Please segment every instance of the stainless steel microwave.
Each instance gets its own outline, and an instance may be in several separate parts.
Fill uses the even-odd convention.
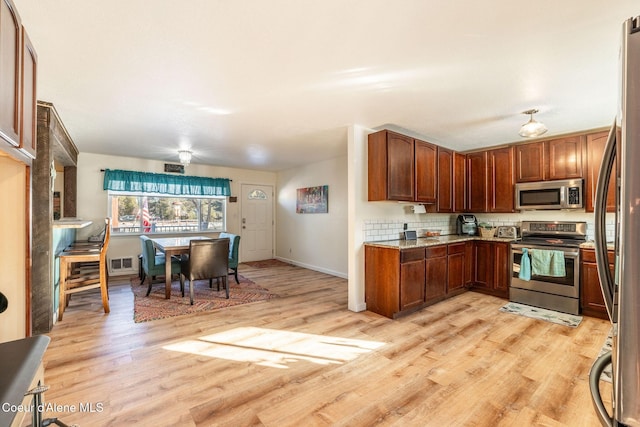
[[[570,180],[544,181],[539,182],[519,183],[515,184],[515,193],[516,209],[521,210],[549,210],[572,209],[580,209],[584,208],[583,195],[583,179],[572,179]]]

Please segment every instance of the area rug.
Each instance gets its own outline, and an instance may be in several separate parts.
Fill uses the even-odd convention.
[[[523,316],[531,318],[538,319],[550,322],[575,328],[579,325],[582,320],[582,316],[573,315],[555,311],[539,308],[517,303],[510,302],[499,309],[499,311]]]
[[[194,281],[194,304],[190,306],[190,301],[188,289],[188,283],[185,283],[185,298],[181,296],[179,280],[172,281],[171,299],[165,299],[165,288],[164,283],[154,283],[150,295],[146,296],[148,285],[146,281],[142,286],[138,278],[131,278],[131,286],[134,297],[134,321],[137,323],[177,316],[200,312],[205,312],[217,310],[227,307],[267,300],[278,297],[264,288],[239,274],[239,285],[232,276],[229,276],[230,292],[230,298],[226,300],[226,293],[224,289],[217,291],[215,280],[211,289],[208,280]]]
[[[612,331],[610,331],[597,357],[599,358],[601,356],[605,353],[612,350]],[[608,382],[612,382],[612,368],[609,364],[604,370],[601,375],[600,380]]]
[[[269,259],[267,260],[255,261],[243,262],[243,264],[247,265],[254,268],[268,268],[292,266],[291,265],[282,261],[275,259]]]

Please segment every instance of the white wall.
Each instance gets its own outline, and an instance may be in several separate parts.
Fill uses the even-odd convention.
[[[26,210],[26,189],[27,177],[25,164],[14,160],[0,153],[0,190],[3,206],[0,210],[0,269],[2,273],[2,280],[0,280],[0,291],[8,298],[8,307],[6,311],[0,314],[0,342],[11,341],[25,337],[26,329],[26,283],[25,266],[27,218],[25,214]]]
[[[276,258],[311,269],[346,278],[348,266],[347,257],[347,232],[347,157],[341,157],[306,165],[302,167],[279,172],[277,176],[278,188],[277,195],[276,222],[278,227],[276,249]],[[296,189],[312,186],[329,185],[328,214],[296,214]]]
[[[78,158],[77,183],[77,217],[93,221],[92,225],[78,231],[78,239],[83,239],[90,235],[95,234],[104,226],[104,218],[110,214],[107,197],[107,191],[103,190],[103,182],[104,174],[100,169],[118,169],[160,173],[164,173],[164,162],[162,161],[87,153],[81,153]],[[276,174],[271,172],[191,164],[186,169],[186,175],[228,178],[232,180],[231,185],[231,192],[233,196],[238,196],[238,203],[227,203],[227,231],[236,234],[240,234],[240,211],[241,205],[240,194],[241,184],[245,183],[271,185],[275,187],[276,183]],[[108,258],[116,258],[133,256],[136,260],[140,250],[139,236],[112,236],[108,252]]]

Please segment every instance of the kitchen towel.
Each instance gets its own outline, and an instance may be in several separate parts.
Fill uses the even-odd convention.
[[[531,249],[531,273],[534,275],[557,277],[565,277],[566,273],[564,255],[564,251],[554,250]]]
[[[530,259],[527,248],[522,248],[522,255],[520,264],[519,279],[526,281],[529,281],[531,277],[531,264]]]

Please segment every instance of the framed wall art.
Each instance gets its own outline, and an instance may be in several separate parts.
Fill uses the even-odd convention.
[[[318,186],[297,189],[296,208],[296,213],[328,213],[328,185]]]

